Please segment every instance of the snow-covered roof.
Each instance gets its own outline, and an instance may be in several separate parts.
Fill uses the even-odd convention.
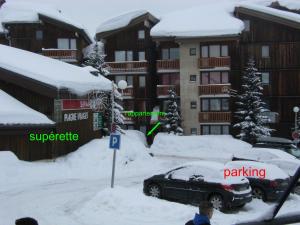
[[[239,8],[243,8],[266,14],[277,17],[287,20],[292,21],[298,23],[300,23],[300,15],[296,13],[289,12],[281,10],[268,7],[261,5],[255,4],[246,3],[242,4],[239,4],[238,6]]]
[[[84,95],[93,90],[111,90],[111,81],[107,79],[102,76],[96,77],[92,75],[86,70],[80,67],[73,65],[54,59],[30,52],[11,47],[0,45],[0,68],[2,68],[13,72],[25,77],[30,78],[43,83],[50,85],[59,89],[63,88],[67,88],[71,92],[78,95]]]
[[[300,10],[300,1],[292,0],[277,0],[281,6],[287,7],[288,9],[295,10]]]
[[[8,125],[17,124],[54,124],[54,122],[47,118],[45,115],[34,110],[20,102],[2,90],[0,88],[0,101],[2,106],[0,108],[0,124]]]
[[[182,10],[168,14],[162,17],[159,23],[154,26],[151,31],[151,35],[154,37],[175,37],[179,38],[198,37],[221,36],[226,36],[239,35],[244,28],[244,25],[242,21],[234,17],[233,14],[234,4],[208,4],[200,7],[195,7],[190,9]]]
[[[136,11],[128,12],[124,14],[120,15],[116,17],[111,18],[99,25],[96,31],[96,33],[100,33],[114,30],[122,28],[127,26],[133,20],[148,13],[146,10],[138,10]]]
[[[43,4],[14,2],[7,2],[1,7],[0,14],[0,21],[2,24],[9,23],[40,23],[40,16],[48,17],[55,20],[60,22],[74,27],[85,32],[86,37],[90,39],[89,42],[92,42],[92,38],[86,30],[84,26],[78,22],[64,14],[61,10],[56,8],[51,5],[47,4]]]

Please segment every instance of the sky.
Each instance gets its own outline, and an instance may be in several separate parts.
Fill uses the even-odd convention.
[[[269,2],[272,0],[5,0],[8,2],[32,2],[41,4],[46,3],[56,6],[58,8],[62,9],[62,11],[68,14],[70,18],[73,18],[80,22],[87,28],[91,35],[94,35],[97,27],[103,22],[108,19],[130,11],[139,10],[144,9],[149,11],[153,14],[158,17],[158,18],[167,13],[197,6],[200,6],[204,4],[211,4],[223,2],[235,2],[239,1],[262,2]],[[298,2],[300,0],[279,0],[281,1]]]

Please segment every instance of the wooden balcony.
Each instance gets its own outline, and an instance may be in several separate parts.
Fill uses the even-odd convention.
[[[61,60],[67,62],[77,62],[78,60],[78,50],[59,49],[42,49],[42,55],[53,58],[54,59]]]
[[[158,73],[171,72],[179,72],[180,66],[180,64],[179,59],[174,59],[176,60],[158,60],[156,61],[157,65],[157,71]]]
[[[169,92],[168,92],[170,89],[175,90],[175,91],[178,97],[180,95],[179,92],[180,92],[179,90],[179,86],[173,85],[157,85],[157,95],[160,99],[162,97],[167,98],[169,96]]]
[[[231,122],[231,112],[200,112],[199,115],[199,122],[202,123],[218,123],[227,122]]]
[[[200,85],[199,88],[199,95],[212,95],[225,94],[229,94],[230,88],[231,88],[231,84],[212,84],[208,85]]]
[[[130,124],[134,123],[133,117],[131,117],[127,116],[127,111],[123,111],[122,113],[125,119],[124,120],[124,124]]]
[[[147,61],[127,61],[125,62],[107,62],[108,68],[108,70],[112,73],[147,73],[148,63]]]
[[[122,92],[122,97],[129,98],[135,97],[134,96],[133,91],[133,87],[132,86],[128,86],[125,90],[121,91],[123,90],[118,90],[121,94]]]
[[[209,68],[224,67],[228,67],[230,68],[231,61],[230,57],[211,57],[209,58],[199,58],[198,61],[198,66],[200,69]]]

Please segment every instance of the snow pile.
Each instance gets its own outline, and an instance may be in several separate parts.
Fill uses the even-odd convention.
[[[99,33],[110,31],[122,28],[127,26],[130,22],[136,18],[137,18],[146,14],[148,12],[145,10],[138,10],[136,11],[128,12],[124,14],[120,15],[116,17],[111,18],[104,22],[98,27],[96,32]]]
[[[239,4],[238,7],[244,8],[267,14],[271,15],[285,19],[295,22],[300,23],[300,15],[295,13],[285,11],[272,8],[256,4],[252,4],[246,3],[248,4]]]
[[[48,119],[45,115],[34,110],[20,102],[0,89],[0,99],[1,105],[4,107],[0,107],[0,124],[50,124],[54,124],[54,122]]]
[[[153,144],[149,150],[155,155],[165,156],[169,156],[186,157],[196,159],[217,160],[226,161],[231,160],[235,153],[239,153],[241,154],[250,150],[251,149],[251,145],[239,140],[235,139],[231,136],[223,135],[213,135],[191,136],[181,136],[169,135],[165,133],[160,133],[155,136]]]
[[[238,35],[244,29],[244,25],[242,21],[236,18],[232,15],[234,8],[234,4],[228,3],[222,3],[218,4],[209,4],[203,5],[189,9],[183,10],[164,15],[159,23],[154,26],[151,31],[151,35],[155,37],[169,36],[174,37],[200,37],[215,36]]]
[[[21,23],[40,23],[39,15],[45,16],[57,20],[61,22],[75,27],[79,29],[84,30],[89,39],[93,40],[89,35],[82,24],[70,18],[64,14],[61,10],[57,8],[52,5],[45,3],[42,4],[38,3],[34,3],[12,2],[8,1],[1,7],[0,14],[0,21],[5,24],[6,23],[10,23],[14,22]]]
[[[83,95],[93,90],[111,90],[111,81],[110,81],[102,76],[96,77],[92,75],[88,72],[77,66],[69,64],[37,54],[22,50],[2,45],[0,45],[0,67],[7,70],[11,71],[26,77],[48,84],[57,88],[67,88],[72,92],[78,95]]]

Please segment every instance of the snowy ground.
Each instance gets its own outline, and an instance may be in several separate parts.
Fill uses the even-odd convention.
[[[41,225],[99,225],[103,224],[116,225],[163,225],[167,224],[178,225],[184,224],[188,219],[192,218],[198,208],[192,206],[174,203],[145,196],[142,191],[142,183],[144,179],[156,173],[162,172],[185,161],[170,157],[166,159],[153,158],[148,155],[142,135],[136,132],[128,132],[122,139],[122,147],[117,156],[116,185],[115,189],[110,189],[110,183],[112,151],[108,149],[108,139],[95,140],[82,147],[76,152],[52,162],[42,162],[28,163],[19,161],[11,154],[0,152],[0,225],[13,225],[16,218],[27,216],[37,218]],[[254,200],[241,210],[228,213],[215,212],[211,224],[222,225],[228,225],[240,220],[258,217],[273,204]],[[292,195],[286,203],[280,213],[296,211],[300,201],[300,196]]]

